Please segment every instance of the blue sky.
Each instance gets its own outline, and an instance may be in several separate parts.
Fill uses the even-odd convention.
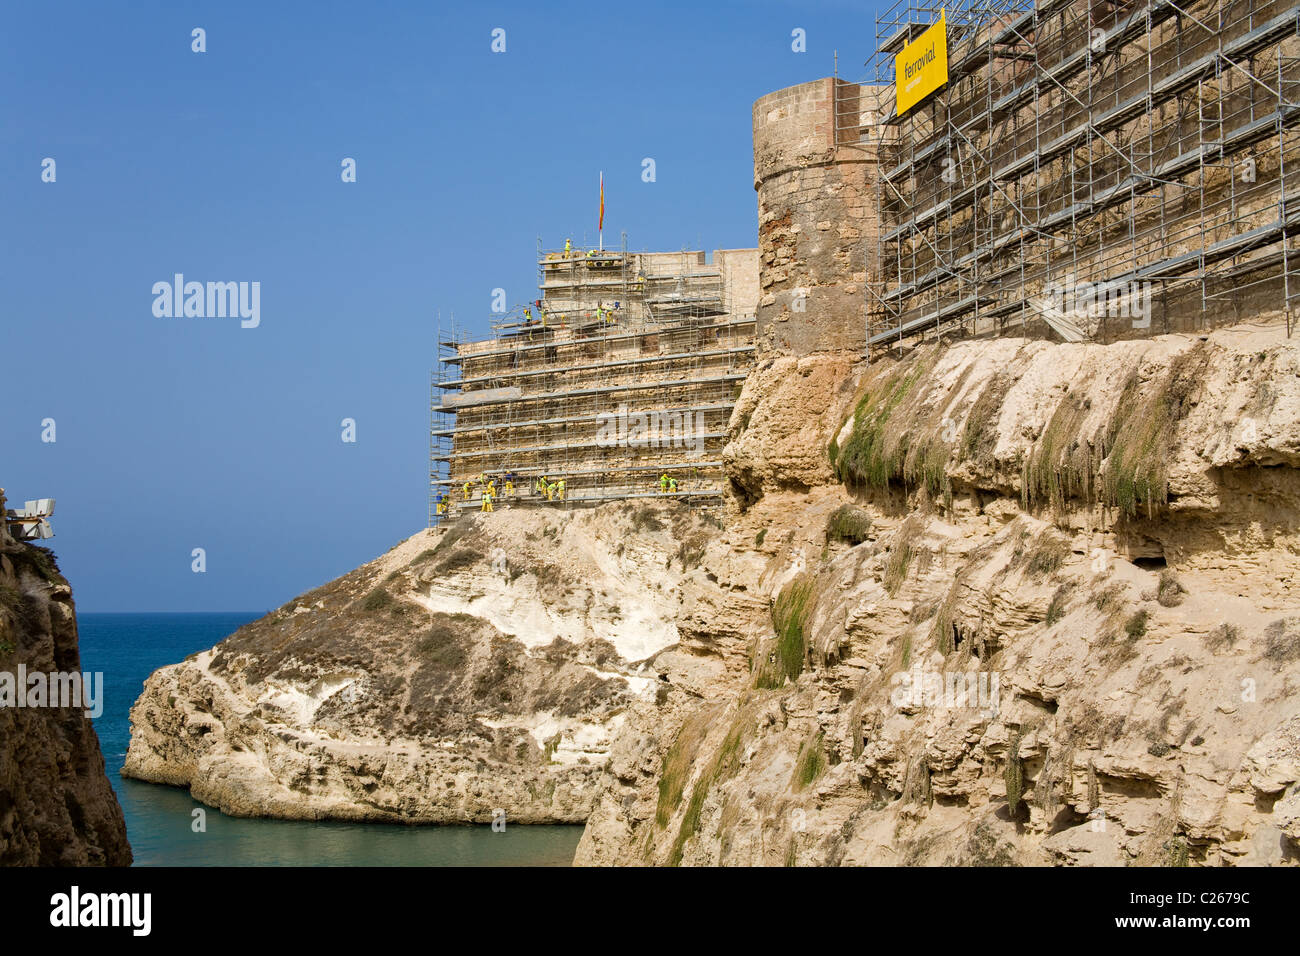
[[[418,3],[8,3],[0,34],[0,268],[4,366],[0,373],[0,483],[10,498],[57,497],[54,547],[84,611],[268,609],[381,553],[425,524],[429,377],[437,312],[486,330],[492,288],[504,287],[512,304],[536,297],[535,248],[594,235],[597,174],[606,173],[606,244],[626,230],[631,249],[730,248],[757,244],[750,109],[756,97],[829,74],[838,47],[842,76],[862,80],[873,39],[872,6],[849,3],[577,4],[453,5]],[[261,325],[245,330],[236,319],[154,317],[152,286],[176,273],[189,280],[261,282]],[[340,181],[342,158],[357,160],[357,183]],[[807,32],[807,53],[791,52],[791,30]],[[207,572],[190,571],[195,547],[206,549]],[[506,30],[506,53],[491,52],[491,31]],[[356,420],[357,442],[341,441],[342,419]],[[206,53],[190,50],[194,27],[206,30]],[[657,182],[640,180],[644,157],[655,159]],[[40,180],[45,157],[55,159],[56,182]],[[56,421],[56,442],[41,441],[46,418]]]

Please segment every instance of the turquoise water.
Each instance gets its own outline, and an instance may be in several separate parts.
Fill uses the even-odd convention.
[[[583,828],[576,826],[507,826],[504,832],[494,833],[489,826],[411,827],[377,824],[329,823],[236,819],[206,807],[206,833],[193,833],[193,811],[203,807],[184,790],[123,779],[119,776],[129,740],[129,711],[152,670],[212,646],[260,614],[78,614],[83,670],[104,672],[104,712],[95,722],[111,782],[122,805],[137,866],[253,865],[390,866],[489,865],[563,866],[570,863]]]

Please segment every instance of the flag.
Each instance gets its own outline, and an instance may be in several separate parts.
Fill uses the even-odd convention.
[[[599,219],[598,230],[603,230],[603,220],[605,208],[603,181],[603,170],[600,174],[599,203]]]

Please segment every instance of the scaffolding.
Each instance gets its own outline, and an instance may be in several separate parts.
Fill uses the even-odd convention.
[[[539,298],[492,318],[490,337],[473,341],[457,327],[439,331],[437,364],[431,384],[430,467],[430,524],[438,522],[437,495],[446,493],[453,504],[447,513],[480,506],[483,481],[496,478],[499,502],[507,474],[513,476],[515,503],[567,506],[662,495],[661,475],[676,479],[676,497],[695,505],[716,505],[723,491],[722,449],[731,412],[753,359],[757,281],[757,250],[718,250],[710,264],[704,252],[628,253],[624,236],[619,250],[537,248]],[[536,484],[543,476],[551,483],[565,480],[565,500],[549,500]]]
[[[877,126],[880,161],[878,210],[881,234],[868,285],[868,350],[938,334],[1027,334],[1095,341],[1209,328],[1261,312],[1284,312],[1288,335],[1297,293],[1300,169],[1300,0],[969,0],[947,8],[949,83],[922,104]],[[894,55],[938,17],[938,7],[900,0],[877,18],[876,80],[892,84]],[[1058,307],[1073,289],[1071,309]]]
[[[461,346],[469,340],[469,334],[455,322],[454,316],[445,324],[439,315],[435,328],[435,363],[431,372],[430,397],[430,439],[429,450],[430,472],[428,502],[428,527],[435,526],[439,517],[436,510],[437,495],[450,486],[449,462],[455,421],[453,410],[444,407],[441,397],[447,383],[455,374],[454,361]]]

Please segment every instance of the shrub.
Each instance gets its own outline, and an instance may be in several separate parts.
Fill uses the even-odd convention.
[[[836,509],[828,518],[825,529],[826,541],[840,541],[855,545],[867,540],[872,524],[872,519],[866,511],[849,504],[845,504]]]
[[[1089,602],[1095,609],[1103,613],[1109,614],[1113,613],[1121,607],[1124,593],[1123,585],[1113,584],[1092,595]]]
[[[371,591],[362,602],[362,610],[369,612],[374,612],[386,609],[393,605],[394,601],[390,593],[385,589],[381,587]]]
[[[1265,644],[1263,655],[1268,660],[1280,663],[1287,662],[1300,658],[1300,618],[1277,619],[1267,626],[1264,632]]]
[[[1240,628],[1230,623],[1224,622],[1207,635],[1205,640],[1207,648],[1213,653],[1217,654],[1223,650],[1233,648],[1240,637]]]
[[[1157,591],[1157,602],[1164,607],[1174,607],[1180,605],[1183,601],[1186,590],[1182,585],[1177,576],[1172,570],[1166,569],[1160,573]]]
[[[10,556],[14,561],[16,569],[26,568],[47,583],[55,584],[59,582],[60,576],[55,553],[50,549],[33,545],[25,545],[21,549],[10,552]]]
[[[755,535],[755,547],[761,547],[768,533],[768,528],[763,528]]]
[[[458,571],[477,563],[480,558],[479,552],[467,546],[465,547],[458,547],[444,554],[435,567],[435,573],[446,573]]]
[[[418,643],[417,648],[420,655],[425,661],[441,671],[454,672],[461,668],[467,657],[465,648],[461,642],[458,632],[444,621],[433,626]]]
[[[1130,640],[1136,640],[1146,635],[1149,618],[1149,613],[1144,609],[1140,609],[1129,617],[1125,623],[1125,632]]]

